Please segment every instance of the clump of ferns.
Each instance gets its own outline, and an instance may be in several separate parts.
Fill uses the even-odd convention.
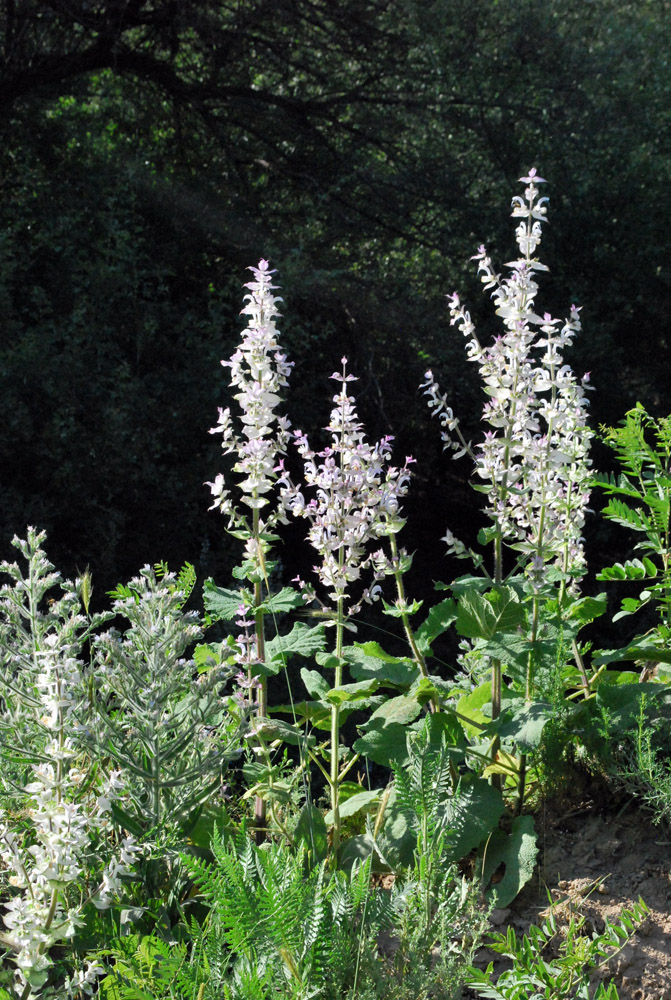
[[[371,857],[346,872],[330,869],[326,861],[309,869],[304,848],[292,853],[284,844],[256,845],[242,832],[228,842],[216,833],[212,841],[213,863],[187,856],[182,859],[210,911],[203,932],[211,974],[210,985],[232,1000],[249,996],[253,980],[257,989],[274,978],[284,983],[286,997],[339,996],[379,962],[377,940],[381,930],[392,928],[398,920],[401,895],[371,888]]]

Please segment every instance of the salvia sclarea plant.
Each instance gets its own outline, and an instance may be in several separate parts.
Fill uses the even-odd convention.
[[[230,384],[240,412],[236,420],[229,407],[219,409],[219,420],[209,433],[221,434],[223,454],[235,456],[232,472],[243,478],[237,483],[238,503],[233,500],[226,475],[219,473],[209,485],[213,496],[212,509],[218,509],[227,519],[227,532],[244,543],[244,558],[233,576],[250,584],[237,590],[217,587],[209,580],[205,587],[205,607],[214,619],[234,621],[240,631],[229,640],[226,659],[237,666],[240,691],[247,691],[248,709],[256,717],[248,732],[254,751],[265,761],[257,769],[255,817],[259,834],[265,826],[267,797],[272,798],[274,768],[269,755],[266,737],[276,732],[268,726],[267,678],[279,672],[292,652],[313,653],[322,648],[321,630],[296,625],[290,637],[266,639],[266,618],[302,606],[301,595],[288,586],[272,595],[270,578],[275,565],[270,556],[278,525],[286,519],[276,488],[282,458],[291,437],[289,420],[277,412],[293,366],[280,347],[277,324],[279,296],[274,295],[273,272],[265,258],[255,267],[249,267],[255,279],[245,284],[248,291],[242,313],[249,318],[239,346],[230,359],[220,363],[230,370]],[[283,728],[281,737],[297,744],[302,738],[299,733]],[[207,648],[210,660],[220,660],[222,652]]]
[[[315,570],[331,606],[325,615],[335,631],[334,650],[321,662],[334,671],[334,684],[330,691],[324,693],[330,705],[331,726],[329,771],[324,773],[330,790],[333,825],[333,847],[337,852],[340,841],[340,788],[345,778],[358,759],[358,754],[341,764],[340,741],[340,714],[342,705],[360,695],[369,696],[375,685],[365,681],[353,686],[344,685],[344,636],[352,618],[359,612],[364,601],[371,602],[379,595],[381,579],[392,573],[402,587],[402,568],[395,535],[402,526],[401,501],[408,489],[410,458],[402,468],[391,465],[391,438],[387,437],[373,443],[368,442],[356,411],[355,398],[348,393],[348,385],[357,378],[347,372],[347,359],[342,357],[342,372],[336,372],[330,377],[340,384],[327,428],[332,442],[320,452],[314,452],[304,432],[298,431],[294,435],[297,449],[303,461],[303,476],[306,490],[292,482],[288,475],[282,475],[282,501],[286,510],[308,522],[308,538],[319,559]],[[305,600],[317,600],[317,593],[310,584],[300,581]],[[370,580],[355,597],[351,587],[367,576]],[[389,538],[391,548],[388,552],[379,545],[382,538]],[[319,692],[322,681],[305,678]]]
[[[226,515],[228,531],[245,542],[245,562],[234,574],[252,584],[252,588],[228,589],[205,583],[205,607],[214,618],[236,622],[241,631],[230,637],[225,650],[206,649],[215,658],[224,655],[241,668],[240,682],[256,693],[255,718],[248,734],[257,755],[265,758],[265,766],[256,768],[257,786],[256,822],[261,828],[265,821],[265,799],[273,800],[273,773],[267,745],[275,739],[296,744],[317,764],[330,790],[333,842],[336,852],[340,838],[340,788],[359,757],[358,752],[343,761],[339,724],[354,709],[380,705],[374,694],[381,678],[359,678],[352,684],[344,684],[344,638],[362,604],[379,598],[381,580],[388,575],[395,577],[397,598],[388,611],[401,619],[412,649],[415,674],[428,680],[425,652],[410,626],[409,617],[420,606],[406,599],[402,578],[411,560],[395,539],[402,526],[401,501],[408,488],[410,457],[401,468],[391,464],[391,437],[368,443],[347,386],[356,378],[344,368],[331,377],[340,384],[327,429],[332,443],[321,452],[314,452],[302,431],[290,432],[288,421],[274,412],[292,368],[278,344],[276,296],[268,263],[263,259],[252,271],[256,280],[247,284],[246,312],[250,318],[240,348],[225,365],[231,369],[235,397],[241,409],[239,433],[229,408],[221,409],[219,424],[212,432],[223,434],[223,453],[237,456],[231,472],[244,476],[239,486],[241,506],[233,503],[222,472],[210,484],[216,508]],[[268,557],[278,525],[290,515],[308,520],[308,539],[318,555],[317,575],[331,610],[322,601],[322,620],[335,629],[334,650],[325,653],[323,628],[295,624],[290,634],[266,638],[266,618],[318,599],[314,585],[299,581],[299,589],[285,588],[271,594],[270,575],[275,565]],[[287,657],[295,653],[316,656],[317,664],[334,673],[332,686],[318,671],[303,669],[301,675],[312,702],[291,706],[294,725],[267,719],[266,677],[285,667]],[[304,486],[293,483],[284,468],[284,456],[291,438],[303,463]],[[305,722],[331,731],[323,767],[320,752],[305,737]],[[320,822],[308,801],[306,808],[314,822]],[[416,698],[411,705],[415,716],[422,708]],[[425,699],[436,696],[430,684]]]
[[[229,362],[242,411],[242,434],[234,434],[229,410],[220,411],[225,451],[238,455],[234,470],[244,475],[240,490],[253,518],[233,506],[222,474],[211,485],[216,505],[229,517],[229,529],[245,540],[247,560],[238,574],[254,583],[254,592],[206,587],[206,608],[219,617],[232,620],[240,610],[245,631],[229,643],[240,665],[246,665],[249,684],[258,686],[256,714],[263,719],[268,709],[261,677],[276,671],[265,650],[264,617],[268,610],[291,610],[298,595],[285,588],[278,597],[269,596],[266,551],[284,514],[308,520],[308,539],[319,557],[315,570],[331,608],[321,614],[336,633],[332,651],[309,650],[318,665],[333,674],[333,685],[319,671],[304,669],[300,672],[311,701],[291,706],[300,731],[329,728],[330,740],[323,755],[306,740],[304,749],[322,773],[330,792],[333,841],[336,851],[340,841],[340,790],[360,756],[388,765],[406,755],[406,730],[426,708],[449,713],[478,744],[469,758],[480,755],[487,776],[499,769],[517,784],[520,806],[524,798],[526,758],[500,749],[503,735],[510,750],[535,749],[552,707],[536,699],[552,690],[564,642],[574,651],[578,665],[570,666],[587,692],[590,686],[574,636],[580,624],[598,612],[581,606],[576,589],[585,569],[582,530],[589,491],[589,431],[586,415],[586,378],[579,382],[562,356],[581,327],[575,306],[565,322],[535,312],[536,273],[546,269],[536,256],[548,199],[538,198],[541,180],[533,170],[524,179],[526,193],[512,202],[520,255],[506,280],[497,275],[483,247],[476,256],[485,286],[492,292],[505,332],[487,347],[480,344],[469,316],[456,294],[449,299],[452,321],[468,339],[469,356],[478,363],[489,400],[482,414],[490,429],[476,448],[462,438],[459,424],[430,372],[424,388],[442,425],[445,446],[472,456],[492,525],[481,535],[493,548],[493,565],[446,533],[450,553],[472,558],[481,578],[470,577],[450,585],[455,598],[441,601],[418,628],[410,625],[422,604],[407,600],[402,580],[411,560],[397,544],[412,458],[399,468],[391,464],[391,437],[370,444],[357,415],[346,359],[332,378],[340,384],[327,430],[332,440],[325,450],[315,453],[302,431],[293,432],[273,412],[290,370],[277,342],[276,308],[267,261],[255,268],[247,310],[252,317],[241,348]],[[363,602],[378,599],[386,576],[395,577],[396,599],[384,605],[387,614],[400,618],[412,654],[408,658],[389,657],[375,642],[344,644]],[[429,672],[432,641],[456,621],[457,631],[469,641],[465,663],[477,673],[474,692]],[[341,722],[354,710],[373,709],[350,755],[341,745]],[[380,790],[348,790],[347,814],[387,802]],[[303,461],[303,484],[295,484],[284,470],[284,456],[291,436]],[[264,731],[294,743],[300,739],[276,722]],[[259,514],[279,487],[280,499],[263,525]],[[316,588],[299,580],[304,599],[318,599]],[[491,683],[477,676],[479,664],[491,664]],[[504,699],[514,715],[499,724]],[[396,698],[379,694],[384,687],[396,689]],[[344,683],[344,668],[349,668],[355,683]],[[485,692],[491,703],[491,713],[483,713]],[[459,784],[458,769],[453,761],[454,788]]]
[[[497,274],[484,246],[475,255],[482,282],[491,295],[504,329],[490,344],[481,344],[470,316],[456,293],[449,297],[451,321],[465,337],[468,358],[478,365],[487,400],[481,417],[488,428],[482,441],[474,445],[463,437],[460,426],[431,371],[427,371],[424,390],[434,415],[440,420],[444,445],[456,458],[468,453],[475,465],[476,489],[486,496],[485,508],[490,524],[478,537],[494,549],[490,562],[482,552],[469,549],[448,530],[445,539],[451,555],[472,560],[480,577],[476,585],[456,582],[451,588],[458,599],[457,629],[466,639],[466,664],[491,664],[491,719],[500,717],[504,700],[520,700],[527,724],[534,697],[549,695],[555,682],[563,645],[574,654],[579,683],[588,695],[589,682],[575,637],[576,627],[603,611],[579,599],[579,583],[586,570],[582,535],[591,485],[589,449],[593,434],[588,425],[587,404],[588,374],[578,380],[563,355],[581,329],[578,308],[573,305],[564,321],[536,311],[537,273],[548,270],[536,256],[547,211],[547,198],[539,197],[539,185],[545,182],[533,169],[521,180],[525,185],[524,196],[515,196],[512,205],[520,257],[508,264],[509,276]],[[540,734],[545,713],[536,705],[534,740]]]

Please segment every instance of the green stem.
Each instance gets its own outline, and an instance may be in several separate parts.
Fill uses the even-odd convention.
[[[254,583],[254,614],[257,660],[261,663],[265,663],[265,640],[264,613],[261,606],[263,600],[262,583],[257,579]],[[265,799],[258,795],[255,798],[255,823],[257,844],[264,840],[264,831],[267,820],[267,805]],[[256,716],[257,720],[267,717],[267,680],[266,676],[259,676],[256,700]],[[265,577],[265,564],[259,526],[259,511],[256,507],[253,511],[253,537],[258,559],[259,566]]]
[[[500,659],[491,659],[491,712],[492,720],[498,719],[501,713],[502,695],[502,665]],[[502,537],[499,530],[495,538],[495,551],[494,584],[497,589],[502,586],[503,567],[502,569],[503,555]],[[492,740],[491,749],[491,761],[495,762],[500,746],[500,739],[497,733]],[[501,775],[493,774],[491,780],[493,787],[502,788],[502,782]]]
[[[591,693],[591,686],[590,681],[587,675],[583,659],[577,642],[574,637],[572,640],[572,653],[582,679],[585,698],[589,697]]]
[[[340,706],[334,703],[331,707],[331,743],[330,780],[331,806],[333,817],[333,852],[336,857],[340,844],[340,824],[339,801],[340,778],[339,771],[339,744]],[[339,596],[337,604],[336,635],[336,644],[335,653],[336,659],[334,688],[342,687],[342,656],[344,625],[344,617],[343,604],[344,596]]]
[[[537,638],[540,608],[540,603],[538,595],[534,593],[532,604],[533,609],[532,614],[531,640],[532,648],[528,653],[526,674],[525,691],[525,700],[530,703],[532,696],[533,672],[533,645]]]
[[[407,603],[402,573],[400,569],[399,554],[395,534],[391,533],[389,539],[392,555],[392,562],[398,598],[397,606],[401,613],[401,619],[405,634],[412,653],[413,659],[417,666],[422,677],[429,679],[429,674],[425,658],[418,646],[414,633],[411,627],[407,610]],[[431,712],[439,711],[439,702],[437,697],[432,697],[430,703]]]

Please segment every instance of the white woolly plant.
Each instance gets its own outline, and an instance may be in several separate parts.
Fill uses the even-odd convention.
[[[13,540],[29,563],[26,575],[17,564],[4,563],[1,569],[15,581],[0,590],[0,628],[1,674],[0,751],[5,762],[0,789],[0,853],[9,887],[2,917],[6,930],[0,938],[14,967],[14,993],[23,1000],[55,995],[48,981],[53,962],[49,952],[55,944],[74,937],[88,902],[105,909],[122,889],[122,878],[130,874],[138,850],[131,837],[120,838],[111,821],[112,802],[123,792],[120,774],[112,770],[106,777],[90,762],[78,738],[90,713],[89,691],[79,654],[91,623],[81,614],[78,593],[83,584],[62,583],[63,598],[49,602],[46,594],[61,581],[41,549],[45,534],[29,529],[27,540]],[[78,989],[89,989],[100,968],[91,965],[73,974]],[[31,771],[33,779],[24,785],[18,774]]]
[[[481,344],[470,316],[456,293],[449,297],[451,321],[465,336],[468,359],[478,365],[487,399],[481,419],[490,427],[476,446],[466,441],[444,394],[440,390],[431,371],[426,372],[425,391],[434,414],[441,422],[444,447],[453,450],[455,458],[467,453],[472,457],[492,527],[484,533],[494,546],[494,563],[490,578],[496,588],[505,581],[504,549],[517,555],[512,573],[522,568],[534,599],[533,640],[538,623],[539,596],[548,583],[559,581],[560,605],[568,588],[574,590],[585,571],[583,528],[590,491],[589,447],[593,434],[588,426],[586,393],[590,376],[578,380],[562,355],[580,330],[579,309],[572,304],[567,320],[536,312],[537,274],[549,269],[535,257],[547,216],[547,198],[539,198],[539,184],[546,183],[533,168],[521,181],[525,185],[524,196],[513,197],[512,218],[519,220],[515,233],[521,256],[506,265],[510,274],[504,278],[495,271],[484,247],[475,255],[482,282],[491,293],[504,332],[488,345]],[[448,531],[445,537],[450,552],[459,557],[471,557],[487,573],[483,558],[468,549]],[[500,704],[500,676],[493,678],[493,715],[497,715]],[[531,693],[531,673],[527,673],[527,698]]]
[[[194,661],[184,654],[202,634],[196,613],[184,610],[185,596],[174,574],[166,573],[160,580],[149,566],[127,584],[117,588],[112,610],[129,624],[125,630],[111,629],[95,639],[95,686],[98,711],[91,742],[114,761],[127,780],[128,806],[136,825],[147,835],[158,836],[160,831],[184,829],[193,813],[220,790],[227,764],[239,749],[238,728],[231,722],[222,697],[232,670],[225,664],[199,673]]]

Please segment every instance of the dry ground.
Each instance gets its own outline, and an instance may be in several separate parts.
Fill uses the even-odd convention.
[[[548,888],[558,903],[559,918],[578,907],[595,930],[602,931],[606,920],[616,921],[620,912],[642,897],[652,912],[632,940],[611,963],[608,971],[617,987],[620,1000],[671,1000],[671,831],[652,824],[648,815],[626,800],[611,801],[600,791],[596,797],[564,811],[548,808],[536,819],[539,836],[539,865],[537,875],[509,908],[491,914],[498,931],[511,923],[520,934],[532,923],[541,922],[548,905]],[[479,954],[479,964],[498,958],[493,952]],[[605,877],[605,881],[597,889],[590,891],[596,882]]]

